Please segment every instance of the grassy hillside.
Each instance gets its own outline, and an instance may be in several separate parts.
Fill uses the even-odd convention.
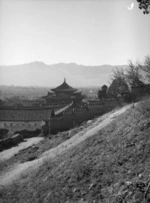
[[[89,138],[77,146],[58,157],[53,160],[49,160],[36,171],[32,172],[29,176],[24,176],[22,180],[9,186],[0,188],[0,202],[16,202],[55,203],[71,203],[79,202],[90,203],[94,202],[115,203],[145,203],[150,201],[150,97],[142,101],[128,110],[109,125],[94,136]]]

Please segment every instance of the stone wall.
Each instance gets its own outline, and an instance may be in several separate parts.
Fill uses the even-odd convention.
[[[148,85],[140,86],[136,86],[132,87],[132,92],[131,90],[132,97],[136,99],[137,98],[141,98],[143,96],[150,95],[150,84],[146,84]]]
[[[65,112],[60,117],[56,117],[52,118],[51,117],[50,124],[51,133],[56,133],[62,131],[68,130],[77,125],[79,125],[83,122],[89,120],[90,120],[105,113],[110,111],[116,107],[121,105],[122,103],[121,99],[119,100],[113,99],[109,99],[103,103],[98,101],[92,102],[88,109],[77,109],[71,110],[73,109],[68,110]]]

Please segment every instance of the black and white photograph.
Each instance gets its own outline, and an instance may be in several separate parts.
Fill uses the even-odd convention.
[[[0,203],[150,203],[150,0],[0,0]]]

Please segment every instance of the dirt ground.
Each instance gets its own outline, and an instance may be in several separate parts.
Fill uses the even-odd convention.
[[[10,184],[14,181],[21,178],[22,174],[26,174],[37,168],[43,164],[43,163],[49,159],[54,158],[59,155],[63,153],[67,150],[77,145],[81,142],[90,137],[94,135],[100,130],[109,124],[118,116],[126,111],[132,105],[129,105],[110,113],[106,114],[103,116],[98,118],[93,122],[94,121],[89,121],[87,122],[88,124],[86,128],[79,128],[79,131],[70,138],[54,147],[51,148],[47,150],[42,151],[42,150],[37,153],[36,152],[41,147],[39,147],[41,142],[43,141],[44,145],[47,141],[46,139],[44,142],[43,138],[32,138],[27,140],[27,142],[23,143],[22,143],[18,146],[8,150],[6,150],[0,154],[1,155],[0,162],[1,160],[4,166],[4,161],[7,159],[12,158],[11,164],[7,165],[7,166],[2,168],[0,175],[0,185],[5,185]],[[18,154],[19,155],[15,161],[14,156],[17,157]],[[19,154],[21,152],[26,152],[22,154],[24,155]],[[31,154],[29,155],[31,156],[26,156],[27,153]],[[20,155],[22,156],[23,160],[20,159]],[[36,144],[40,141],[39,145]],[[61,136],[61,133],[58,135]]]
[[[36,138],[25,139],[24,142],[20,143],[18,146],[14,147],[13,147],[2,152],[0,152],[0,162],[5,160],[9,159],[15,155],[19,153],[19,151],[20,151],[36,144],[45,138],[39,137],[34,137]]]

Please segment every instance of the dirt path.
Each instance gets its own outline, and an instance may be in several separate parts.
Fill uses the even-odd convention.
[[[110,113],[103,115],[105,116],[100,117],[90,126],[85,129],[82,130],[76,134],[71,138],[69,140],[65,141],[57,146],[57,147],[51,149],[45,152],[37,159],[33,161],[23,163],[15,166],[8,171],[6,171],[1,174],[0,175],[0,185],[5,185],[10,184],[14,181],[22,177],[26,174],[43,164],[43,162],[47,160],[48,159],[56,157],[56,156],[61,154],[67,150],[83,141],[89,137],[95,135],[98,131],[102,129],[109,124],[118,116],[125,112],[131,105],[129,105]]]
[[[19,145],[11,148],[12,149],[5,150],[1,152],[0,153],[0,162],[8,159],[12,157],[16,154],[21,150],[33,145],[33,144],[37,144],[38,143],[45,138],[39,137],[35,137],[33,138],[25,139],[25,142],[20,143]]]

